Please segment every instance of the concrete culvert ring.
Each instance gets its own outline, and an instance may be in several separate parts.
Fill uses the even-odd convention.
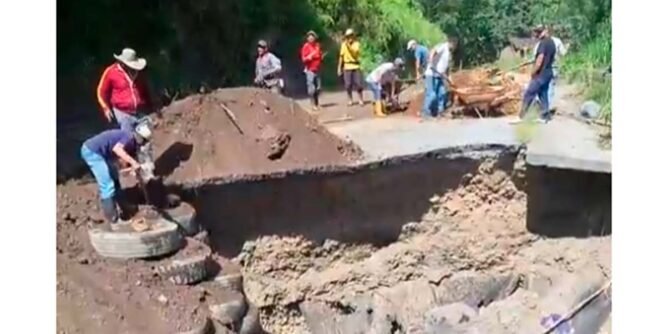
[[[185,247],[164,265],[158,265],[155,270],[160,276],[167,279],[173,283],[179,285],[193,284],[203,280],[208,276],[208,262],[211,261],[211,250],[207,245],[192,238],[186,238],[186,243]]]
[[[211,319],[221,325],[233,328],[240,328],[242,321],[248,310],[248,305],[245,297],[242,293],[236,292],[229,292],[225,298],[225,302],[209,305],[210,317]]]
[[[232,291],[241,292],[243,291],[243,275],[240,273],[222,273],[215,277],[214,280],[215,283],[224,288]]]
[[[196,219],[196,216],[194,208],[186,202],[181,202],[177,207],[164,210],[168,220],[178,225],[182,231],[184,235],[189,236],[195,235],[201,231],[201,228]]]
[[[127,231],[117,232],[96,228],[89,230],[89,238],[92,245],[96,252],[104,257],[124,259],[158,257],[175,251],[182,246],[183,239],[178,230],[178,226],[163,219],[159,219],[151,224],[151,229],[141,232]]]
[[[195,325],[192,329],[186,331],[182,331],[175,334],[214,334],[215,332],[211,319],[207,317],[204,321],[200,324]]]
[[[240,330],[239,329],[239,334],[258,334],[265,333],[263,329],[260,322],[259,311],[257,307],[253,305],[250,305],[246,314],[243,319]]]

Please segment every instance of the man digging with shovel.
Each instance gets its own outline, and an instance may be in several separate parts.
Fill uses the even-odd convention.
[[[112,229],[115,229],[120,219],[117,209],[117,203],[120,207],[122,203],[122,196],[120,184],[118,177],[119,172],[116,167],[116,160],[130,166],[120,172],[130,172],[140,170],[151,173],[153,167],[151,163],[140,164],[135,158],[140,146],[145,145],[151,137],[151,131],[147,121],[140,121],[132,132],[121,129],[106,130],[86,140],[81,147],[81,155],[84,160],[91,170],[96,180],[100,194],[101,204],[104,217],[111,225]]]

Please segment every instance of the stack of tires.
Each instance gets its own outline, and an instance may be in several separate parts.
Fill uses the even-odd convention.
[[[206,233],[196,221],[195,210],[186,203],[181,203],[178,207],[164,210],[163,216],[149,222],[151,228],[141,232],[128,229],[113,231],[102,228],[89,229],[89,237],[93,247],[100,256],[121,259],[148,259],[174,255],[182,248],[195,244],[200,251],[195,254],[167,261],[161,261],[161,265],[156,266],[155,271],[160,277],[177,285],[193,285],[210,278],[213,284],[227,292],[221,303],[212,303],[209,308],[210,314],[203,323],[197,324],[187,331],[177,334],[215,334],[230,333],[249,334],[264,333],[260,323],[259,310],[248,302],[243,290],[243,279],[240,270],[222,270],[212,278],[212,268],[216,267]]]

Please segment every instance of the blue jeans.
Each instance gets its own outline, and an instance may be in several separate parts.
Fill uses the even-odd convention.
[[[427,75],[424,80],[425,84],[424,103],[423,101],[422,116],[425,117],[435,117],[441,115],[445,109],[445,104],[447,100],[447,91],[442,77],[438,76],[433,76]]]
[[[374,101],[381,101],[382,97],[382,88],[380,84],[381,83],[375,82],[367,81],[367,84],[372,93]]]
[[[321,81],[320,77],[318,73],[307,70],[303,71],[305,72],[306,82],[307,92],[309,96],[312,96],[317,93],[321,90]]]
[[[120,186],[116,169],[112,167],[113,165],[103,157],[87,148],[84,144],[81,148],[81,155],[84,160],[91,170],[96,180],[100,194],[102,200],[113,198]]]
[[[553,73],[555,73],[553,77],[550,82],[548,90],[548,99],[547,97],[548,105],[548,109],[552,109],[554,107],[553,103],[554,103],[555,90],[556,82],[558,77],[557,76],[556,71]],[[539,100],[538,97],[537,100]]]
[[[121,129],[128,131],[132,133],[135,127],[139,121],[145,114],[138,112],[135,114],[131,114],[121,110],[112,107],[113,114],[116,121]]]
[[[551,116],[549,110],[549,90],[552,79],[552,75],[547,75],[541,76],[532,79],[523,96],[523,105],[520,117],[524,118],[530,106],[536,99],[537,96],[540,104],[541,112],[540,118],[549,119]]]

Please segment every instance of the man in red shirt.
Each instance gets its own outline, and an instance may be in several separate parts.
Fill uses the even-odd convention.
[[[311,105],[313,110],[316,111],[319,109],[319,94],[321,87],[321,81],[319,76],[319,72],[323,54],[321,50],[320,45],[317,41],[317,34],[313,31],[309,31],[306,36],[306,41],[301,49],[301,59],[304,65],[304,71],[306,79],[307,92],[311,98]]]
[[[103,73],[97,88],[97,100],[101,107],[104,116],[108,122],[115,120],[122,129],[132,132],[139,119],[149,113],[152,108],[152,103],[147,83],[141,72],[146,67],[146,60],[143,58],[138,58],[135,51],[129,48],[124,48],[120,55],[114,55],[117,62],[107,67]]]

